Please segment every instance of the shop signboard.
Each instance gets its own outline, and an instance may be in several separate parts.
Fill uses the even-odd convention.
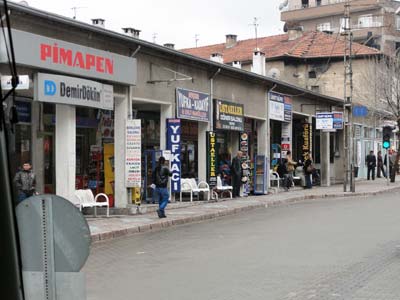
[[[141,187],[141,120],[136,119],[134,120],[126,120],[126,128],[125,147],[126,145],[125,154],[125,173],[126,187],[130,188],[137,187]]]
[[[28,90],[29,88],[29,76],[27,75],[18,75],[18,85],[16,86],[16,90]],[[12,88],[12,76],[1,76],[1,86],[2,90],[11,90]]]
[[[181,128],[181,119],[167,119],[167,149],[171,151],[171,155],[170,160],[172,176],[171,177],[171,192],[173,193],[180,192],[181,188]]]
[[[209,94],[178,88],[177,87],[176,93],[177,118],[183,119],[187,119],[196,121],[209,122],[210,120],[210,99]]]
[[[291,97],[281,94],[273,92],[269,92],[269,118],[275,120],[285,122],[291,122],[292,118],[292,101]]]
[[[217,137],[215,132],[208,131],[206,134],[207,134],[207,181],[210,187],[211,188],[216,186],[217,184],[217,174],[218,170],[217,163],[217,156],[218,152],[217,145]]]
[[[341,112],[326,112],[324,113],[317,113],[316,116],[316,129],[319,130],[332,130],[343,129],[343,113]]]
[[[241,161],[242,171],[242,177],[243,189],[244,195],[248,195],[250,192],[250,176],[251,174],[249,164],[250,163],[249,158],[250,160],[249,153],[249,137],[247,133],[243,131],[240,135],[239,145],[239,149],[242,153]]]
[[[14,103],[17,111],[18,121],[20,123],[31,123],[31,102],[25,101],[15,101]]]
[[[11,29],[15,54],[15,59],[17,64],[74,75],[104,80],[131,85],[135,85],[137,80],[137,59],[117,54],[109,51],[105,51],[39,35],[14,29]],[[6,44],[2,34],[0,40],[0,63],[8,63]]]
[[[104,84],[97,82],[78,78],[42,73],[38,73],[37,76],[35,91],[35,100],[45,102],[90,107],[108,110],[113,110],[113,86]]]
[[[243,104],[241,104],[220,100],[216,100],[215,119],[215,129],[237,131],[244,131],[244,108]]]
[[[303,123],[302,126],[303,131],[302,134],[303,141],[302,146],[302,153],[303,159],[305,159],[307,155],[311,153],[312,145],[312,139],[311,141],[312,135],[312,124],[310,123]]]
[[[291,145],[291,123],[282,123],[281,140],[281,146],[282,158],[286,158],[287,156],[287,151],[290,151]]]

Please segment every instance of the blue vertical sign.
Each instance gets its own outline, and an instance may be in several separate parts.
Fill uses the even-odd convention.
[[[170,157],[172,175],[171,180],[171,192],[175,193],[180,191],[181,185],[180,180],[181,182],[181,157],[180,159],[181,151],[181,119],[167,119],[167,150],[171,150],[171,159]]]

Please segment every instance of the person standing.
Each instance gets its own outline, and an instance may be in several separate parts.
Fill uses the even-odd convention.
[[[391,149],[389,149],[389,171],[387,175],[389,176],[390,180],[390,182],[395,182],[395,178],[397,170],[396,163],[396,158],[397,154]],[[387,155],[385,155],[384,163],[386,166],[387,160]]]
[[[158,163],[152,174],[152,179],[153,183],[152,186],[154,189],[155,199],[157,199],[159,204],[159,208],[157,212],[159,218],[166,218],[165,212],[169,199],[169,192],[167,187],[168,185],[168,177],[173,176],[169,169],[165,164],[165,159],[162,155],[158,161]]]
[[[240,197],[240,189],[241,185],[242,169],[241,162],[242,152],[238,151],[236,156],[232,159],[231,170],[231,177],[233,189],[233,198],[238,197]]]
[[[386,172],[385,172],[383,160],[382,153],[381,151],[378,151],[377,164],[377,178],[381,178],[381,173],[384,175],[382,176],[386,178]]]
[[[312,187],[311,176],[314,170],[312,158],[311,154],[307,154],[305,157],[305,160],[303,164],[303,168],[305,179],[306,186],[304,187],[307,189],[311,189]]]
[[[14,183],[17,189],[18,194],[17,196],[18,204],[27,198],[36,194],[36,177],[33,171],[32,170],[32,166],[30,162],[25,162],[23,165],[21,170],[17,172],[14,178]]]
[[[293,184],[293,176],[295,169],[297,165],[297,162],[294,162],[292,158],[291,151],[287,151],[287,160],[286,164],[287,174],[286,183],[284,187],[287,192],[292,186]]]
[[[370,177],[372,171],[372,180],[375,180],[375,175],[376,161],[377,161],[373,151],[371,150],[369,155],[368,155],[366,159],[367,169],[368,167],[367,176],[367,180],[370,180]]]

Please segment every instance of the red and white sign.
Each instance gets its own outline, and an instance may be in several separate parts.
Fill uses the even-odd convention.
[[[23,31],[12,29],[14,47],[16,63],[22,65],[69,74],[105,80],[130,85],[135,85],[137,78],[137,63],[136,59],[114,53],[80,45]],[[2,34],[0,37],[0,63],[8,63],[6,44]]]
[[[125,171],[126,187],[141,187],[141,120],[126,120],[126,144]]]

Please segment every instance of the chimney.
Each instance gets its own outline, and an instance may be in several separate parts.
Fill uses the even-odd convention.
[[[100,18],[96,18],[98,19],[92,19],[92,25],[99,26],[97,27],[105,28],[105,20]]]
[[[175,49],[175,44],[171,43],[166,43],[162,46],[172,49]]]
[[[241,69],[241,62],[239,61],[233,61],[232,63],[232,67],[236,68]]]
[[[210,57],[210,60],[216,62],[223,64],[223,55],[220,53],[212,53]]]
[[[302,37],[303,33],[302,27],[300,26],[294,28],[288,29],[288,40],[290,41],[295,40],[301,37]]]
[[[126,35],[127,35],[134,38],[139,38],[139,37],[141,30],[139,30],[129,27],[125,27],[127,28],[122,28],[122,29]]]
[[[225,46],[226,48],[230,48],[235,46],[237,42],[237,35],[231,34],[227,34],[226,37],[226,41]]]
[[[256,73],[257,74],[265,76],[266,74],[266,70],[265,53],[257,50],[253,52],[253,59],[252,72]]]

